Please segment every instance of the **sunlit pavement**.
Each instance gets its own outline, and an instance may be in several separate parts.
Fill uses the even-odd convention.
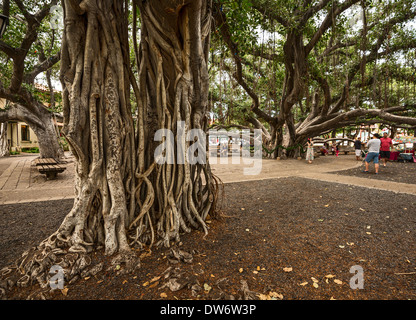
[[[210,157],[211,168],[214,175],[220,178],[223,183],[229,183],[246,181],[292,177],[298,177],[310,179],[385,190],[416,195],[416,185],[407,184],[388,181],[373,180],[367,176],[363,177],[356,177],[339,175],[331,173],[362,166],[362,161],[357,162],[354,155],[341,155],[337,157],[329,155],[325,157],[321,156],[315,159],[312,164],[307,163],[304,159],[300,160],[293,159],[287,160],[261,159],[257,160],[250,158]],[[0,204],[6,204],[67,199],[72,199],[74,195],[73,179],[74,175],[74,159],[68,156],[65,171],[57,176],[57,180],[46,180],[45,176],[38,172],[33,162],[37,155],[24,155],[4,158],[0,158]]]

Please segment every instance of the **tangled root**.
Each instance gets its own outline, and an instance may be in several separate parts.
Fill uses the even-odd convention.
[[[89,276],[93,276],[103,270],[103,262],[99,263],[92,266],[92,258],[86,253],[70,252],[68,247],[57,247],[56,241],[51,241],[51,239],[57,240],[57,237],[50,237],[42,242],[39,246],[33,247],[22,254],[22,256],[11,266],[6,267],[0,270],[0,299],[6,299],[8,291],[15,287],[23,288],[36,285],[40,286],[41,290],[35,291],[27,299],[44,299],[47,293],[53,291],[51,283],[55,283],[53,278],[56,274],[56,269],[61,270],[63,277],[64,284],[71,284],[80,278],[84,278]],[[125,264],[129,266],[133,264],[131,257],[130,260],[124,259]]]

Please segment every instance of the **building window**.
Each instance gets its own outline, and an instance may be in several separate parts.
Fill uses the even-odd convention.
[[[29,126],[25,125],[21,125],[21,137],[22,141],[30,141],[30,135]]]

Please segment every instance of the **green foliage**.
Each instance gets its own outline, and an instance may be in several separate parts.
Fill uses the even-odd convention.
[[[33,147],[31,148],[22,148],[21,151],[25,153],[39,153],[39,148],[37,147]]]
[[[60,51],[61,38],[62,34],[62,30],[52,30],[50,22],[51,16],[50,14],[42,20],[41,24],[37,30],[37,40],[31,46],[27,52],[24,62],[24,73],[26,74],[32,71],[36,65],[40,63],[39,59],[42,49],[47,59]],[[19,48],[24,40],[27,30],[27,23],[25,19],[24,14],[17,6],[14,1],[10,1],[10,12],[9,25],[1,41],[14,48]],[[3,51],[0,51],[0,66],[1,82],[4,88],[9,87],[13,72],[13,60],[8,57]],[[50,4],[50,1],[44,0],[37,1],[29,0],[23,3],[29,13],[36,13],[46,4]],[[52,81],[59,82],[59,62],[50,69]],[[35,90],[31,84],[24,83],[21,85],[34,95]],[[34,98],[39,101],[45,101],[36,93]]]

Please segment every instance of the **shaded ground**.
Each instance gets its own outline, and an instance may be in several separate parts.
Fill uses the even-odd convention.
[[[373,179],[403,183],[416,184],[416,163],[412,163],[408,162],[403,163],[395,161],[396,162],[389,162],[385,168],[380,163],[379,173],[377,176],[375,173],[374,165],[371,161],[369,169],[369,173],[363,173],[364,168],[364,164],[360,167],[336,172],[337,174],[349,176],[366,177]]]
[[[203,233],[198,231],[182,236],[181,250],[192,254],[193,258],[190,263],[178,262],[169,255],[171,249],[164,248],[138,252],[142,257],[142,267],[134,274],[118,276],[116,270],[104,271],[96,276],[67,285],[68,291],[66,297],[59,290],[51,294],[51,299],[197,299],[238,298],[243,296],[241,279],[246,281],[251,291],[263,294],[273,292],[288,299],[416,299],[416,196],[298,178],[274,179],[226,184],[222,209],[227,218],[211,221],[209,234],[204,240]],[[2,220],[0,242],[2,258],[10,261],[23,251],[24,245],[11,249],[14,227],[7,227],[16,214],[28,213],[29,219],[19,219],[20,232],[16,242],[36,243],[55,230],[58,224],[48,222],[64,216],[70,207],[70,202],[56,201],[47,203],[36,203],[37,213],[27,204],[0,206]],[[360,265],[364,271],[364,290],[353,290],[349,287],[350,267]],[[172,278],[173,272],[184,287],[176,292],[162,285]],[[9,299],[27,298],[29,290],[12,291]],[[170,279],[164,279],[163,272],[170,266]],[[94,258],[98,261],[107,261],[100,252]],[[42,234],[34,232],[42,226]]]
[[[0,269],[8,265],[14,261],[26,250],[33,246],[37,245],[41,241],[46,238],[59,227],[65,216],[72,209],[73,199],[67,200],[37,202],[20,204],[0,205]]]

